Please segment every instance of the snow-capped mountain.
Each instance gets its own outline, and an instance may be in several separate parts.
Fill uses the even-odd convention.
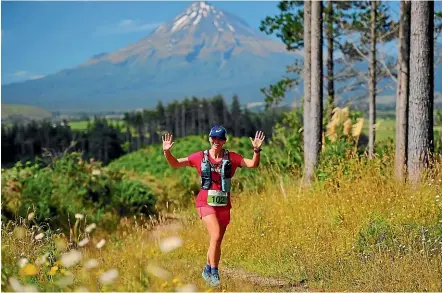
[[[222,93],[228,100],[237,93],[242,103],[262,101],[264,98],[259,89],[280,79],[285,72],[286,66],[299,57],[296,53],[288,53],[282,43],[272,40],[237,17],[204,2],[196,2],[191,4],[171,21],[159,27],[146,37],[135,43],[114,52],[97,54],[75,68],[67,69],[38,80],[33,80],[2,86],[3,103],[26,104],[38,106],[51,110],[119,110],[155,106],[159,99],[166,103],[173,100],[195,95],[208,97]]]
[[[142,107],[154,107],[160,99],[165,103],[191,96],[206,97],[222,94],[228,101],[235,93],[239,96],[241,103],[262,102],[264,98],[260,89],[281,79],[285,72],[286,66],[301,58],[301,54],[287,52],[284,45],[267,37],[256,29],[251,27],[240,18],[205,2],[194,2],[167,23],[158,27],[152,33],[135,43],[113,52],[97,54],[75,68],[67,69],[40,79],[11,84],[2,86],[2,104],[24,104],[38,106],[49,110],[72,111],[129,110]],[[442,66],[438,65],[435,70],[435,81],[442,76]],[[354,93],[342,93],[341,99],[353,98]],[[367,70],[368,64],[362,63],[357,66],[363,71]],[[435,90],[441,92],[441,83],[435,83]],[[302,82],[299,83],[298,98],[302,93]],[[393,89],[381,95],[395,95]],[[335,68],[336,73],[341,70],[342,65],[337,64]],[[345,82],[337,82],[336,89],[343,85]],[[293,97],[288,97],[286,103],[292,102]],[[437,44],[439,55],[441,46]]]
[[[245,52],[260,56],[266,56],[272,53],[286,53],[285,46],[266,37],[251,28],[241,19],[231,14],[219,10],[205,2],[197,2],[192,4],[185,10],[168,23],[160,26],[149,36],[132,45],[115,52],[99,56],[88,61],[85,65],[89,65],[105,61],[119,63],[131,57],[136,56],[136,61],[143,62],[148,59],[164,59],[179,56],[183,56],[188,63],[196,59],[203,60],[219,59],[224,61],[232,55],[236,55]]]

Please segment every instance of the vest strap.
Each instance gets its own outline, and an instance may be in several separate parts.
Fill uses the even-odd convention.
[[[212,179],[211,169],[215,166],[210,162],[209,155],[209,150],[207,149],[203,151],[203,157],[201,165],[201,189],[209,189],[212,182],[217,183],[221,185],[222,191],[230,191],[230,183],[231,179],[230,176],[231,168],[230,155],[228,150],[223,149],[223,154],[221,166],[221,182],[218,182]]]

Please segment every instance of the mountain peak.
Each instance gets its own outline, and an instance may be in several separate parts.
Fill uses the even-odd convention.
[[[213,6],[204,1],[198,1],[200,2],[195,2],[190,5],[187,9],[175,17],[171,31],[172,32],[176,31],[185,27],[188,25],[195,26],[199,24],[201,20],[210,16],[214,18],[212,21],[214,25],[218,28],[218,30],[222,32],[224,29],[219,27],[219,19],[224,16],[224,12],[218,10]],[[230,25],[229,29],[234,33],[234,28]]]
[[[284,45],[265,36],[257,30],[250,27],[244,20],[230,13],[223,11],[204,1],[192,3],[168,22],[160,26],[150,34],[136,43],[101,57],[89,59],[83,66],[87,66],[104,61],[110,62],[114,64],[128,62],[132,64],[149,62],[156,67],[173,58],[177,61],[181,60],[187,64],[198,60],[209,60],[220,63],[220,70],[231,56],[242,54],[250,54],[263,57],[273,53],[287,53]]]
[[[171,34],[178,34],[189,31],[198,33],[200,31],[210,34],[227,32],[240,34],[246,36],[258,37],[259,36],[258,32],[249,27],[249,25],[242,19],[236,16],[218,9],[214,6],[204,1],[194,2],[180,13],[171,21],[159,27],[153,34],[162,34],[166,33]]]

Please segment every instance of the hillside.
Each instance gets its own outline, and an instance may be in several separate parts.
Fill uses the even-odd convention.
[[[1,104],[1,117],[2,121],[6,121],[9,119],[20,119],[20,120],[24,118],[32,120],[38,120],[46,118],[50,118],[52,116],[51,112],[41,108],[33,106],[13,104]]]

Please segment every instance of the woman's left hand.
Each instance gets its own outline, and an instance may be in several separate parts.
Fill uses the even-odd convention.
[[[264,132],[260,131],[257,131],[254,139],[251,137],[249,137],[252,143],[254,149],[260,149],[265,138]]]

